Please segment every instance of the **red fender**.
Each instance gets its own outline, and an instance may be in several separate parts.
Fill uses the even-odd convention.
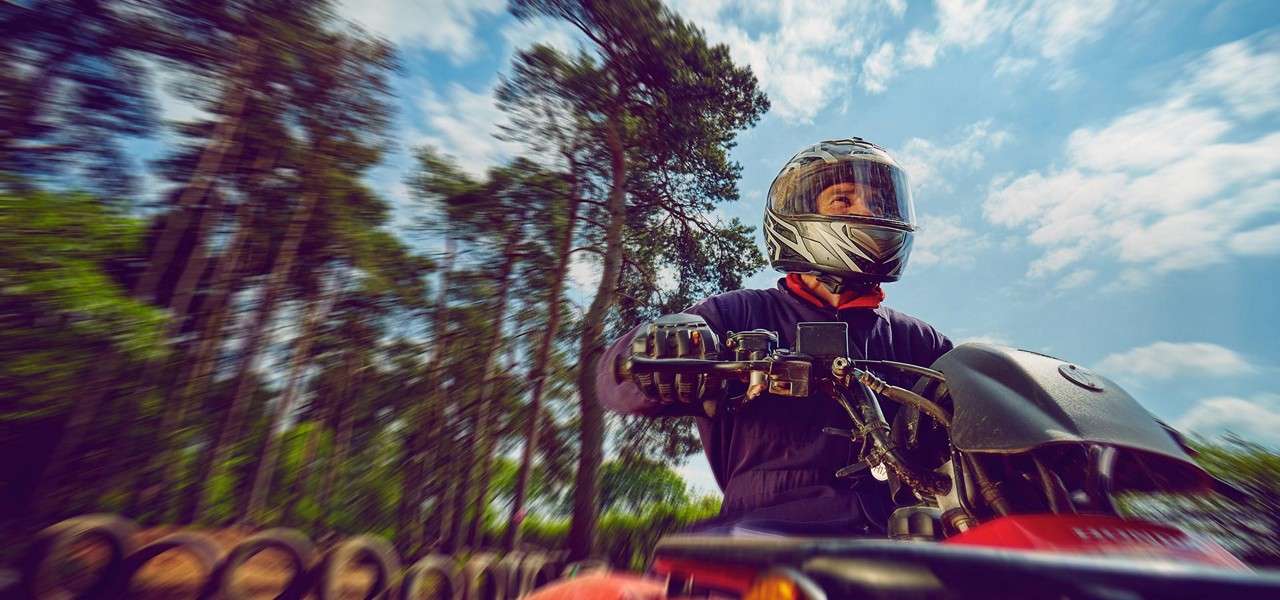
[[[538,589],[523,600],[659,600],[667,598],[665,581],[619,572],[594,572],[569,579],[556,582]]]

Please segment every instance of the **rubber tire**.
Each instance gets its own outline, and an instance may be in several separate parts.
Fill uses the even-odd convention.
[[[339,574],[346,565],[354,563],[368,563],[374,565],[376,572],[375,581],[365,599],[370,600],[393,597],[393,593],[399,583],[400,561],[391,544],[380,536],[362,535],[344,540],[328,550],[313,570],[314,593],[319,600],[335,600],[340,597]]]
[[[67,519],[50,526],[39,532],[24,561],[23,576],[24,597],[54,600],[109,597],[120,589],[126,559],[133,551],[133,540],[139,528],[131,521],[114,514],[90,514]],[[57,558],[64,556],[74,543],[85,538],[104,540],[110,548],[111,557],[98,578],[88,588],[83,595],[77,596],[71,591],[61,587],[61,582],[50,581],[54,574],[49,572],[49,568]],[[36,593],[43,589],[50,591],[41,597]]]
[[[182,549],[198,561],[205,574],[205,578],[201,589],[206,588],[210,579],[214,576],[222,554],[220,546],[209,536],[195,532],[175,532],[143,546],[130,554],[124,563],[122,576],[119,589],[115,591],[114,597],[121,598],[125,597],[129,591],[131,582],[144,565],[164,553],[173,550]]]
[[[294,574],[280,594],[275,597],[279,600],[295,600],[304,596],[311,586],[310,573],[315,562],[316,550],[310,539],[299,531],[288,528],[275,528],[265,530],[247,538],[232,548],[217,567],[201,597],[220,597],[229,600],[248,599],[247,595],[239,593],[232,584],[234,572],[256,554],[269,549],[274,549],[283,552],[294,566]]]
[[[416,562],[407,569],[401,582],[399,600],[416,600],[419,596],[423,578],[433,573],[438,574],[445,583],[447,590],[446,594],[436,593],[435,600],[462,600],[464,593],[464,585],[457,564],[453,558],[447,555],[433,554],[425,557]]]
[[[559,570],[556,561],[550,556],[539,553],[529,553],[521,562],[519,587],[517,591],[519,598],[529,594],[534,590],[555,581],[558,577]]]

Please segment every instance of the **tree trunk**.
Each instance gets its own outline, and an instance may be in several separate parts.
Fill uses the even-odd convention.
[[[614,298],[621,267],[622,241],[626,204],[626,160],[617,114],[610,114],[606,126],[606,139],[610,152],[612,181],[608,201],[608,215],[602,273],[595,296],[585,316],[579,354],[579,370],[577,374],[581,421],[581,440],[573,503],[573,512],[569,537],[569,560],[581,560],[592,556],[597,513],[597,499],[599,483],[599,469],[602,462],[604,428],[603,411],[598,401],[595,385],[595,367],[597,359],[604,350],[604,320]]]
[[[132,500],[134,513],[142,506],[152,505],[158,492],[155,488],[173,481],[160,473],[171,476],[183,436],[179,430],[183,425],[192,400],[194,382],[204,377],[211,368],[210,360],[220,338],[221,325],[227,309],[232,280],[236,274],[243,245],[248,243],[252,203],[246,200],[237,207],[234,217],[236,231],[215,264],[206,301],[209,320],[185,350],[167,364],[186,367],[166,390],[163,413],[157,433],[160,449],[141,471]],[[190,310],[196,288],[211,256],[204,249],[208,235],[208,228],[202,221],[196,248],[184,268],[169,302],[171,319],[166,339],[175,339]],[[275,157],[264,156],[255,161],[252,172],[257,173],[271,169]],[[215,200],[205,212],[203,218],[216,220],[216,213],[221,207],[221,195],[215,194]],[[155,369],[158,365],[153,362],[147,370]]]
[[[135,285],[134,296],[147,302],[154,296],[157,284],[169,267],[169,262],[195,205],[208,191],[221,164],[242,124],[242,116],[248,96],[248,76],[254,69],[258,44],[256,40],[241,38],[239,42],[241,56],[247,59],[237,65],[236,73],[227,79],[227,88],[219,111],[223,116],[215,127],[211,140],[203,149],[187,184],[183,189],[174,208],[166,215],[158,238],[152,250],[145,270]],[[191,268],[190,261],[185,269]]]
[[[494,446],[493,418],[494,405],[497,401],[496,381],[501,370],[495,357],[498,349],[502,344],[509,296],[507,292],[515,265],[519,257],[516,250],[521,238],[518,224],[507,233],[507,239],[502,250],[503,260],[498,275],[494,306],[492,314],[493,324],[489,337],[484,346],[484,376],[476,412],[477,416],[475,445],[476,459],[479,463],[477,484],[475,488],[475,499],[469,503],[474,508],[471,519],[466,529],[465,543],[473,548],[479,539],[478,531],[486,510],[487,487],[490,473],[491,453]]]
[[[538,416],[541,411],[542,397],[547,375],[547,368],[560,324],[562,291],[570,262],[572,242],[580,203],[578,197],[576,166],[571,158],[570,163],[570,175],[573,179],[568,200],[566,226],[562,236],[557,242],[557,261],[552,281],[547,293],[548,322],[538,345],[529,377],[532,387],[525,433],[525,443],[522,451],[514,489],[512,507],[502,545],[504,552],[510,552],[518,546],[521,536],[520,527],[524,517],[524,508],[534,456],[538,443],[540,429]]]
[[[334,443],[325,469],[323,485],[317,498],[317,515],[313,527],[313,531],[324,531],[327,527],[325,520],[330,508],[334,487],[344,479],[346,455],[348,451],[352,434],[357,391],[356,383],[361,374],[356,367],[356,355],[354,350],[348,350],[346,360],[346,375],[342,394],[337,400],[337,408],[340,412]]]
[[[450,425],[456,423],[457,429],[462,429],[465,416],[463,402],[457,401],[443,407],[443,416],[441,420],[439,434],[436,438],[441,446],[441,459],[438,464],[439,468],[432,474],[437,490],[435,490],[439,509],[437,518],[439,534],[437,545],[442,552],[451,553],[454,549],[456,526],[454,515],[458,512],[461,505],[459,487],[453,480],[455,475],[462,477],[466,471],[466,453],[460,450],[458,436]],[[450,386],[447,393],[442,390],[441,398],[449,397],[457,388]]]
[[[284,422],[300,392],[303,371],[309,362],[315,331],[319,323],[325,319],[336,293],[336,280],[333,288],[327,292],[320,290],[321,297],[310,301],[308,312],[291,357],[287,386],[284,394],[277,403],[268,425],[266,443],[254,477],[244,518],[253,524],[262,525],[264,521],[262,513],[270,489],[283,432]]]
[[[162,463],[160,480],[161,492],[160,505],[167,507],[173,500],[173,491],[179,478],[180,452],[191,433],[187,425],[188,414],[199,405],[212,386],[212,376],[217,360],[219,345],[223,340],[221,333],[231,309],[231,300],[237,286],[236,281],[241,275],[243,258],[250,236],[249,208],[247,203],[238,209],[239,228],[215,267],[208,299],[209,315],[201,330],[188,372],[169,392],[166,399],[166,417],[172,419],[172,425],[166,430],[172,437],[163,451],[156,456]],[[188,491],[185,506],[193,506],[197,501],[194,495],[200,492],[200,486],[194,486]],[[194,509],[186,510],[180,508],[180,522],[189,523],[194,516]]]
[[[305,231],[318,201],[318,194],[309,190],[303,195],[300,205],[294,210],[283,241],[264,286],[261,299],[248,330],[247,337],[234,381],[232,398],[225,417],[219,425],[213,446],[203,456],[193,484],[198,488],[194,504],[184,516],[193,520],[199,517],[204,508],[204,487],[229,456],[233,446],[239,438],[248,399],[257,383],[252,373],[278,299],[285,287]]]
[[[447,294],[450,276],[456,256],[453,239],[446,236],[444,257],[442,262],[433,318],[433,350],[425,371],[427,382],[422,406],[415,407],[418,420],[413,424],[416,428],[406,442],[405,472],[401,500],[398,510],[399,527],[397,531],[398,543],[403,554],[409,555],[425,542],[425,525],[422,521],[421,507],[425,500],[432,495],[427,489],[433,480],[431,468],[440,466],[439,453],[427,453],[432,442],[441,440],[442,378],[439,370],[449,315]]]
[[[472,493],[473,479],[477,457],[473,440],[478,439],[479,421],[479,409],[483,401],[482,390],[475,390],[467,402],[470,406],[464,413],[470,413],[469,421],[470,425],[469,431],[464,431],[462,436],[453,436],[455,443],[454,464],[459,478],[450,490],[452,500],[449,527],[444,550],[449,553],[457,552],[465,546],[467,534],[465,530]]]
[[[326,398],[331,395],[317,395],[317,400],[326,402],[316,410],[317,416],[314,426],[308,431],[299,471],[293,482],[291,499],[288,504],[293,513],[292,523],[302,524],[304,520],[303,515],[297,511],[302,501],[311,494],[317,462],[315,458],[317,453],[321,434],[319,430],[323,428],[334,419],[334,414],[342,397],[340,393],[335,398]]]

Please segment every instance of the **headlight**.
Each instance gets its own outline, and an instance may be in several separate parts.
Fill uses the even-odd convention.
[[[826,600],[826,596],[812,580],[798,572],[791,569],[775,569],[767,572],[754,581],[743,597],[744,600]]]

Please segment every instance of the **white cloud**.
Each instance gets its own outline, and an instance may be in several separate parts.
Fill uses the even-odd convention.
[[[1230,248],[1236,253],[1246,255],[1269,255],[1280,254],[1280,222],[1233,235],[1229,241]]]
[[[974,230],[961,225],[959,217],[953,216],[921,217],[918,231],[915,235],[910,259],[913,264],[919,266],[943,265],[960,266],[973,265],[975,252],[987,245],[986,239],[978,235]]]
[[[1097,272],[1091,269],[1082,269],[1069,274],[1058,281],[1056,288],[1059,290],[1067,290],[1077,288],[1089,284],[1096,278]]]
[[[1051,0],[990,0],[936,0],[935,5],[936,28],[931,32],[913,28],[906,37],[900,59],[902,69],[931,68],[938,59],[952,49],[971,50],[1007,33],[1009,47],[1023,58],[1003,57],[996,64],[996,75],[1018,74],[1029,70],[1036,62],[1030,55],[1036,55],[1050,63],[1055,85],[1062,85],[1070,82],[1071,71],[1065,65],[1078,46],[1100,37],[1115,11],[1115,0],[1077,0],[1070,2]]]
[[[1193,93],[1217,96],[1227,103],[1237,115],[1246,118],[1255,118],[1280,109],[1280,33],[1267,33],[1262,35],[1241,40],[1219,46],[1212,50],[1189,71],[1194,75],[1190,89]]]
[[[994,74],[997,76],[1018,76],[1030,70],[1037,63],[1034,59],[1009,56],[1003,56],[996,62]]]
[[[545,44],[566,54],[574,52],[578,46],[578,33],[562,20],[551,20],[543,18],[524,20],[517,20],[502,30],[502,36],[513,51],[517,50],[526,49],[536,44]]]
[[[905,0],[887,0],[888,6],[870,2],[824,2],[741,0],[671,0],[671,4],[677,12],[705,30],[710,41],[727,44],[736,62],[750,64],[779,117],[789,122],[811,122],[816,114],[837,99],[848,100],[841,87],[857,82],[870,94],[883,93],[894,76],[905,70],[931,67],[949,50],[969,50],[1006,37],[1010,50],[1021,56],[1034,56],[1054,64],[1056,71],[1065,72],[1065,63],[1078,46],[1100,36],[1114,12],[1115,0],[1079,0],[1067,4],[1048,0],[937,0],[935,4],[936,27],[931,30],[913,28],[902,41],[883,39],[887,16],[900,17],[906,12]],[[1007,61],[1001,73],[1026,71],[1031,57]]]
[[[939,44],[936,38],[928,35],[919,29],[910,31],[905,41],[902,61],[905,66],[913,68],[927,68],[933,66],[936,60]]]
[[[520,145],[497,138],[501,125],[507,122],[505,114],[499,109],[493,96],[492,86],[480,91],[474,91],[454,82],[448,89],[446,97],[442,98],[429,87],[424,86],[417,103],[428,131],[409,135],[412,145],[429,144],[458,159],[460,167],[474,175],[483,174],[488,168],[501,162],[518,151]]]
[[[864,89],[871,94],[881,93],[887,89],[887,81],[893,77],[895,71],[894,66],[895,51],[893,43],[884,42],[864,60],[861,79]]]
[[[568,276],[571,287],[588,297],[593,297],[598,287],[602,274],[603,267],[597,254],[585,251],[578,251],[573,254],[570,260]]]
[[[1101,130],[1084,128],[1073,131],[1067,142],[1067,154],[1072,163],[1081,167],[1100,171],[1117,170],[1153,169],[1185,156],[1188,148],[1214,143],[1232,126],[1217,109],[1192,106],[1184,96],[1166,103],[1135,110],[1113,121]]]
[[[985,159],[985,152],[999,148],[1010,139],[1008,132],[994,127],[991,119],[974,123],[963,129],[954,142],[942,145],[920,138],[910,138],[896,155],[910,178],[912,188],[917,194],[922,190],[935,187],[944,191],[950,189],[945,180],[939,177],[941,172],[952,169],[973,170],[981,168]]]
[[[988,222],[1025,231],[1028,241],[1044,251],[1027,269],[1030,276],[1046,276],[1081,262],[1108,257],[1149,272],[1129,279],[1132,284],[1158,273],[1199,268],[1228,260],[1234,255],[1266,255],[1280,253],[1280,245],[1266,238],[1277,230],[1258,227],[1259,221],[1280,210],[1280,132],[1248,138],[1239,135],[1240,123],[1221,108],[1222,100],[1236,85],[1224,79],[1208,83],[1196,76],[1207,60],[1222,63],[1232,56],[1240,65],[1266,63],[1264,55],[1280,57],[1280,44],[1269,44],[1269,37],[1230,43],[1187,63],[1180,85],[1174,86],[1162,100],[1132,110],[1099,127],[1083,127],[1072,132],[1065,143],[1066,167],[993,179],[983,209]],[[1237,114],[1274,114],[1280,104],[1262,100],[1230,109]]]
[[[1257,369],[1241,355],[1229,349],[1215,344],[1203,342],[1188,342],[1180,343],[1161,341],[1148,345],[1109,355],[1097,364],[1098,371],[1130,379],[1145,379],[1164,380],[1180,377],[1214,376],[1221,377],[1248,374]]]
[[[1204,398],[1173,424],[1176,428],[1209,437],[1217,436],[1230,432],[1251,441],[1274,446],[1280,444],[1280,396],[1273,394],[1259,394],[1250,399],[1227,396]]]
[[[1079,0],[1068,2],[1053,0],[1042,0],[1032,3],[1014,19],[1012,30],[1015,42],[1037,49],[1042,56],[1054,62],[1061,62],[1070,56],[1079,45],[1097,39],[1105,29],[1104,25],[1110,19],[1116,8],[1116,0]]]
[[[339,13],[392,42],[408,46],[418,46],[448,54],[457,62],[471,58],[478,49],[477,21],[480,17],[501,12],[505,6],[504,0],[343,0],[339,5]]]
[[[960,337],[954,341],[956,345],[967,343],[979,343],[1006,346],[1011,346],[1015,345],[1002,334],[990,333],[985,333],[969,336]]]
[[[726,43],[736,63],[749,65],[772,104],[774,114],[791,123],[810,123],[819,112],[837,100],[844,100],[850,93],[843,88],[854,82],[858,74],[857,59],[863,55],[866,43],[878,40],[888,14],[897,8],[892,1],[888,12],[879,4],[867,2],[836,2],[832,3],[793,1],[771,2],[755,0],[675,0],[669,3],[678,13],[704,30],[710,43]]]

